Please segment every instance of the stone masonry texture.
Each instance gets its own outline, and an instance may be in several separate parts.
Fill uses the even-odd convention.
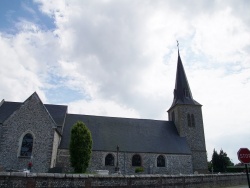
[[[238,185],[247,184],[247,179],[245,174],[204,175],[192,175],[194,176],[186,175],[130,175],[113,175],[101,176],[97,175],[75,174],[58,174],[36,173],[19,173],[15,172],[11,173],[4,172],[0,172],[0,188],[45,188],[66,187],[75,188],[106,187],[137,188],[141,187],[152,188],[182,188],[186,187],[195,188],[212,188],[232,186]]]
[[[193,166],[194,171],[203,172],[207,172],[207,159],[205,141],[203,122],[201,107],[202,106],[194,105],[176,105],[176,106],[172,108],[169,112],[169,119],[172,119],[171,115],[174,110],[175,116],[175,124],[179,133],[181,137],[186,137],[188,144],[192,152],[192,156]],[[188,126],[187,115],[189,114],[193,114],[195,119],[195,126],[193,127]]]
[[[37,95],[33,95],[23,103],[20,108],[16,111],[4,122],[2,126],[1,141],[0,166],[4,167],[5,170],[13,168],[18,170],[26,168],[29,162],[33,163],[32,171],[37,172],[47,172],[49,168],[51,163],[52,147],[54,136],[55,128],[55,124],[41,102]],[[33,143],[32,158],[24,157],[20,157],[20,148],[22,141],[22,137],[27,133],[33,134]]]
[[[122,174],[135,174],[135,166],[132,166],[132,155],[136,154],[140,155],[142,160],[142,166],[144,169],[144,174],[188,174],[192,173],[192,159],[191,155],[180,155],[166,154],[144,153],[131,153],[119,152],[118,155],[119,169]],[[95,172],[95,170],[109,170],[110,174],[115,172],[115,168],[117,161],[117,156],[116,152],[111,152],[93,151],[92,156],[88,170],[88,172]],[[63,167],[65,172],[71,172],[74,170],[70,167],[69,156],[69,150],[59,149],[58,152],[58,156],[57,161],[59,166]],[[105,166],[105,158],[108,154],[112,154],[114,157],[114,166]],[[159,155],[163,155],[165,159],[165,167],[157,167],[157,158]]]

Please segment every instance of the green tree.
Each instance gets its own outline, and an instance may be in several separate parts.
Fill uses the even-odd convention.
[[[212,168],[213,168],[212,164],[212,160],[207,162],[208,168],[209,171],[212,172]]]
[[[70,159],[71,165],[74,169],[74,172],[77,173],[82,173],[86,172],[87,168],[88,168],[92,150],[92,138],[91,133],[84,123],[80,121],[79,121],[75,124],[74,124],[71,130],[70,147],[69,146],[70,154]]]
[[[221,149],[219,153],[214,149],[212,157],[212,161],[211,161],[214,172],[226,172],[227,165],[228,166],[232,166],[234,165],[231,161],[229,157],[228,157],[226,152],[225,152]]]

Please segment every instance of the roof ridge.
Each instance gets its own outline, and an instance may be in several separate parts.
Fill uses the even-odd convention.
[[[45,104],[43,105],[52,106],[63,106],[68,107],[68,105],[64,105],[56,104]]]
[[[164,122],[168,120],[165,120],[154,119],[144,118],[137,118],[123,117],[106,116],[99,115],[95,115],[81,114],[67,113],[67,115],[71,115],[84,116],[94,117],[109,118],[124,119],[139,120],[143,120],[158,121],[162,121]]]
[[[2,105],[5,101],[3,98],[2,101],[0,103],[0,108]]]

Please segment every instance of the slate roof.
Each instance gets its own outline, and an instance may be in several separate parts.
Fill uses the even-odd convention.
[[[65,116],[67,112],[67,106],[63,105],[56,105],[46,104],[44,105],[57,125],[60,126],[62,126],[64,122]],[[18,102],[12,102],[4,101],[2,105],[0,107],[0,123],[2,123],[14,112],[24,103]]]
[[[179,136],[176,128],[173,122],[167,121],[151,120],[141,119],[119,118],[111,117],[93,116],[87,115],[67,114],[64,127],[62,139],[59,148],[64,149],[68,149],[70,141],[70,132],[73,125],[78,121],[83,121],[90,130],[92,135],[93,143],[93,151],[116,151],[116,146],[119,145],[120,151],[133,152],[165,153],[178,154],[192,154],[188,146],[185,138]]]
[[[54,120],[57,125],[59,126],[63,126],[65,118],[67,111],[67,106],[63,105],[58,105],[46,104],[44,105]]]
[[[182,62],[179,52],[179,48],[178,50],[178,55],[177,66],[176,79],[174,93],[174,99],[170,109],[174,106],[178,104],[185,104],[198,105],[202,105],[193,99],[193,98],[189,84],[186,76],[184,68]]]
[[[2,105],[0,107],[0,123],[3,123],[13,112],[19,108],[22,103],[18,102],[8,102],[4,101]]]

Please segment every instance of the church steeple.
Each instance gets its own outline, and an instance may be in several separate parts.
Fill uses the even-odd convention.
[[[178,51],[177,70],[176,75],[176,79],[174,93],[174,98],[171,108],[176,105],[179,104],[186,104],[197,105],[201,105],[193,99],[191,91],[185,72],[180,55],[179,50],[179,44],[177,40]]]
[[[204,130],[201,105],[193,99],[191,91],[185,72],[181,59],[179,51],[179,45],[177,40],[178,52],[177,69],[176,74],[176,78],[173,103],[168,111],[168,116],[170,121],[172,121],[176,128],[178,132],[180,137],[185,137],[192,153],[192,157],[193,171],[195,171],[203,173],[207,172],[207,159],[205,141]]]

